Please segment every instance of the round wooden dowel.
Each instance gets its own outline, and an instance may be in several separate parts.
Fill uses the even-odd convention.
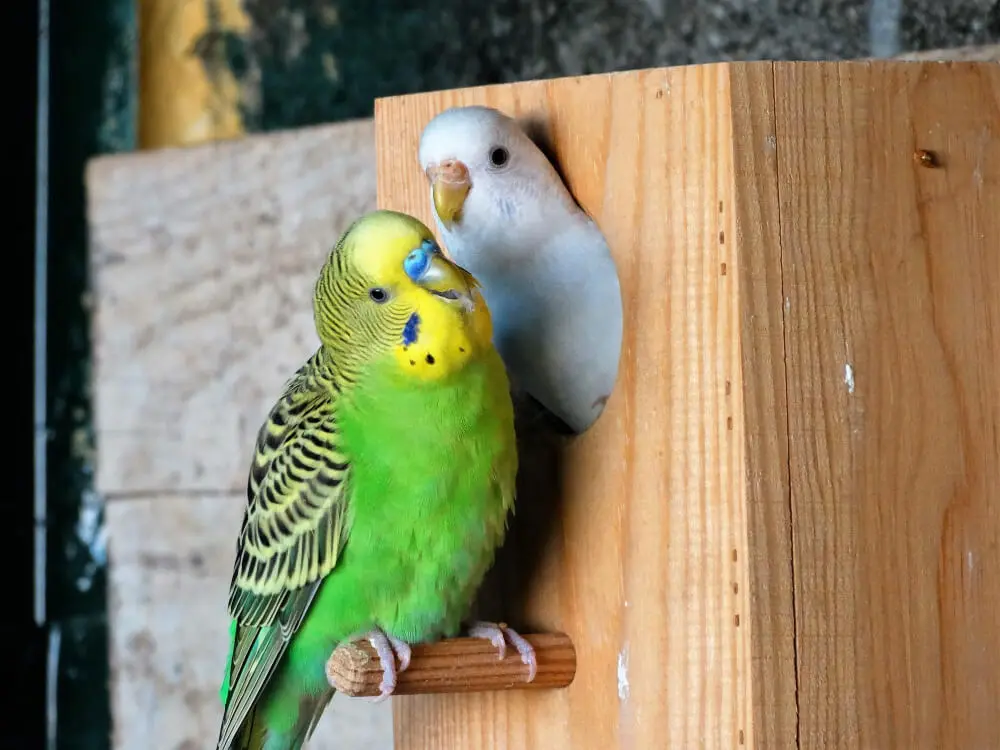
[[[524,635],[535,649],[538,673],[531,683],[526,682],[528,671],[516,649],[509,645],[504,660],[499,660],[497,648],[485,639],[464,637],[413,646],[411,662],[407,670],[398,674],[394,695],[404,695],[525,689],[548,689],[566,687],[573,681],[576,668],[576,653],[569,636],[561,633]],[[368,641],[357,641],[337,647],[327,664],[327,675],[331,685],[340,692],[353,697],[377,697],[383,673],[379,658]]]

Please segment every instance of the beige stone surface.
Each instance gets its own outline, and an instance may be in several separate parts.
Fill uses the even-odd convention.
[[[195,147],[104,158],[91,163],[87,176],[94,299],[95,426],[100,454],[96,484],[107,497],[138,493],[243,490],[250,447],[257,428],[283,383],[316,346],[311,307],[312,286],[326,254],[352,219],[375,206],[374,132],[368,120]]]
[[[240,521],[243,499],[241,494],[165,496],[115,501],[107,505],[110,540],[110,642],[115,748],[151,750],[204,750],[214,747],[222,714],[217,690],[222,677],[227,646],[226,598],[234,552],[232,536]],[[354,750],[389,750],[392,746],[391,712],[388,704],[336,696],[324,715],[309,746],[313,748],[350,748]]]

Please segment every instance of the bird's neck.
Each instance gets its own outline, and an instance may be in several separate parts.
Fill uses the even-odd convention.
[[[502,409],[504,399],[509,400],[509,382],[501,360],[495,350],[491,350],[469,361],[465,367],[450,377],[427,381],[408,376],[391,357],[384,357],[367,364],[357,381],[341,394],[338,409],[344,416],[358,424],[364,424],[369,432],[389,439],[402,428],[412,438],[419,436],[432,441],[444,425],[451,425],[450,429],[475,425],[485,409]]]
[[[321,381],[331,383],[336,391],[343,391],[357,381],[357,374],[359,369],[354,358],[346,348],[323,343],[313,356],[311,362],[313,371]]]

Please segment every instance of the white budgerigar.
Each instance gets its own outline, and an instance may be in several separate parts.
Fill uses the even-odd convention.
[[[449,255],[479,279],[494,320],[494,342],[506,364],[514,386],[528,393],[575,431],[582,432],[600,415],[616,381],[622,338],[622,309],[618,275],[606,241],[594,221],[578,206],[552,164],[514,119],[489,107],[471,106],[451,108],[435,116],[422,131],[418,160],[428,178],[436,220]]]

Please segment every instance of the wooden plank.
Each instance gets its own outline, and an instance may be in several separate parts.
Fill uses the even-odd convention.
[[[786,301],[786,346],[801,748],[1000,748],[1000,653],[997,624],[1000,620],[1000,387],[1000,115],[1000,67],[987,64],[848,63],[815,66],[775,64],[775,89],[782,262]],[[924,167],[913,157],[918,149],[930,149],[940,167]]]
[[[584,435],[563,445],[557,488],[522,485],[519,508],[558,507],[558,518],[526,583],[527,620],[541,629],[568,632],[577,648],[577,677],[562,691],[404,697],[394,703],[396,747],[405,750],[437,748],[645,748],[736,747],[748,736],[750,660],[747,585],[733,593],[733,581],[746,580],[747,534],[740,388],[726,392],[726,382],[738,383],[740,364],[736,274],[721,275],[721,258],[735,258],[735,248],[719,248],[719,232],[736,237],[727,67],[714,65],[475,88],[377,100],[376,115],[379,205],[412,212],[431,224],[427,188],[414,151],[421,129],[434,113],[450,105],[484,103],[515,115],[537,117],[549,126],[555,151],[573,192],[605,231],[620,271],[627,329],[619,381],[602,417]]]
[[[784,311],[781,266],[773,72],[771,65],[733,66],[732,77],[736,235],[732,240],[739,252],[733,273],[738,273],[742,339],[742,397],[744,401],[749,564],[750,627],[752,636],[753,745],[770,749],[797,747],[797,689],[791,536],[791,505],[788,466],[788,436],[785,379]],[[732,387],[740,388],[738,378]]]
[[[227,654],[226,602],[234,551],[233,530],[238,529],[244,501],[243,494],[203,496],[161,496],[108,503],[107,522],[110,540],[110,641],[115,747],[157,750],[198,750],[212,746],[221,722],[221,705],[218,692]],[[336,695],[317,727],[311,747],[348,747],[359,750],[387,750],[392,744],[388,705]]]
[[[284,382],[317,345],[312,319],[312,290],[318,270],[337,237],[358,214],[375,207],[373,123],[360,121],[190,148],[102,158],[91,163],[87,176],[94,295],[95,430],[100,453],[95,484],[107,498],[139,494],[244,490],[253,437]]]

